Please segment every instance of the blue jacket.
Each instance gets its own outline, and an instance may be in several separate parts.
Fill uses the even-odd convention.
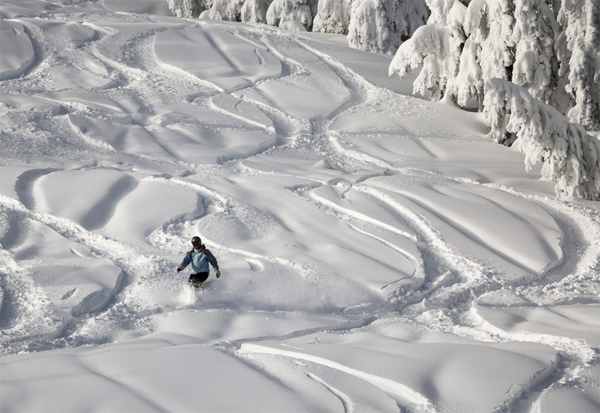
[[[194,273],[209,272],[209,262],[216,270],[220,268],[219,267],[216,259],[213,254],[209,250],[205,248],[203,253],[202,249],[195,249],[187,253],[180,265],[180,267],[184,268],[191,263]]]

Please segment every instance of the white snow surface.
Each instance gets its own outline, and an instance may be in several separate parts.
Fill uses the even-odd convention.
[[[347,48],[343,36],[287,32],[273,27],[167,17],[162,1],[3,1],[0,5],[0,245],[0,411],[243,412],[249,411],[390,412],[597,412],[600,407],[600,215],[596,202],[556,200],[552,183],[542,180],[539,168],[525,172],[523,155],[490,141],[480,115],[406,94],[411,82],[387,79],[390,58]],[[188,272],[174,272],[197,234],[219,260],[222,277],[211,277],[197,294],[186,287]]]

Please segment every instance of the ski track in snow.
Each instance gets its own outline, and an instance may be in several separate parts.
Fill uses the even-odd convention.
[[[0,316],[2,355],[101,345],[157,333],[161,322],[182,314],[301,314],[338,320],[310,327],[232,339],[198,340],[271,376],[282,374],[268,362],[279,358],[312,364],[303,378],[327,390],[348,413],[365,407],[345,388],[353,380],[365,381],[395,400],[396,408],[409,411],[438,411],[447,409],[409,385],[320,356],[263,346],[260,342],[287,342],[301,337],[369,332],[376,321],[396,316],[412,321],[424,332],[446,334],[481,343],[531,343],[552,346],[562,360],[495,404],[498,408],[522,411],[535,404],[537,396],[568,383],[576,387],[582,371],[598,364],[598,348],[584,340],[536,332],[503,330],[484,318],[477,307],[550,307],[562,304],[598,302],[600,259],[600,215],[593,204],[560,201],[497,183],[446,174],[415,165],[407,154],[385,154],[379,145],[368,146],[359,137],[403,136],[416,147],[414,155],[436,158],[435,140],[428,142],[413,98],[400,96],[372,84],[319,46],[319,41],[261,26],[239,26],[163,17],[158,25],[149,17],[88,12],[82,16],[62,14],[54,26],[26,16],[10,20],[22,26],[33,46],[32,57],[0,84],[0,109],[3,182],[0,188]],[[435,195],[460,190],[466,200],[476,199],[516,222],[526,223],[518,208],[503,203],[508,196],[522,207],[540,212],[539,247],[528,264],[511,254],[497,238],[465,226],[464,216],[439,207]],[[192,236],[198,233],[219,258],[225,276],[202,294],[200,301],[182,308],[176,299],[184,277],[172,275]],[[182,56],[161,46],[165,38],[193,33],[206,40],[198,45],[224,58],[230,72],[205,70],[200,56],[187,64]],[[146,232],[126,236],[120,211],[138,211],[141,205],[152,206],[151,194],[160,190],[176,204],[154,219],[133,215],[131,229],[142,228]],[[63,268],[96,268],[109,279],[75,286],[69,278],[60,293],[48,287],[44,270],[58,276]],[[330,103],[316,107],[326,114],[313,116],[284,97],[293,90],[304,94],[311,83],[329,88]],[[351,129],[355,115],[381,112],[383,107],[390,118],[407,121],[405,125]],[[73,208],[60,208],[66,201],[48,190],[59,175],[71,186]],[[257,67],[231,59],[226,39],[236,39],[239,47],[255,55]],[[78,43],[55,30],[70,21],[86,34]],[[130,392],[159,410],[168,409],[133,387]],[[320,367],[348,377],[334,383],[317,372]],[[91,173],[100,178],[92,190],[77,179]],[[35,239],[56,241],[56,250],[40,248]],[[395,117],[398,107],[417,116]],[[93,202],[94,190],[107,192],[103,198]],[[373,267],[373,281],[359,273]],[[544,233],[560,233],[560,239],[544,238]],[[87,365],[90,374],[105,374]],[[195,65],[203,76],[189,72]],[[380,215],[369,215],[377,204]],[[336,225],[329,234],[325,225]],[[562,257],[552,248],[560,246]]]
[[[435,412],[436,410],[425,397],[420,394],[401,384],[385,378],[352,369],[329,360],[290,351],[268,349],[264,349],[257,345],[248,345],[242,348],[242,354],[262,353],[263,352],[274,355],[281,355],[286,357],[295,358],[322,365],[341,371],[360,378],[382,389],[393,397],[397,399],[402,408],[408,411]],[[348,404],[347,399],[344,404]]]

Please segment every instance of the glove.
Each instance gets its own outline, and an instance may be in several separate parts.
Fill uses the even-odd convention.
[[[215,276],[216,274],[216,278],[220,278],[221,274],[220,275],[220,270],[218,269],[216,269]]]
[[[180,272],[183,270],[183,269],[184,268],[180,266],[179,267],[178,266],[176,270],[178,274]]]

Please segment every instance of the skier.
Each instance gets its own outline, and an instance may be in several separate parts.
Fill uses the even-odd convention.
[[[194,236],[191,241],[193,246],[193,249],[187,253],[181,263],[177,268],[177,273],[181,272],[185,267],[191,263],[194,273],[191,274],[188,281],[189,285],[197,289],[205,282],[209,275],[209,263],[213,266],[217,278],[220,278],[220,270],[216,259],[212,253],[202,244],[200,237]]]

